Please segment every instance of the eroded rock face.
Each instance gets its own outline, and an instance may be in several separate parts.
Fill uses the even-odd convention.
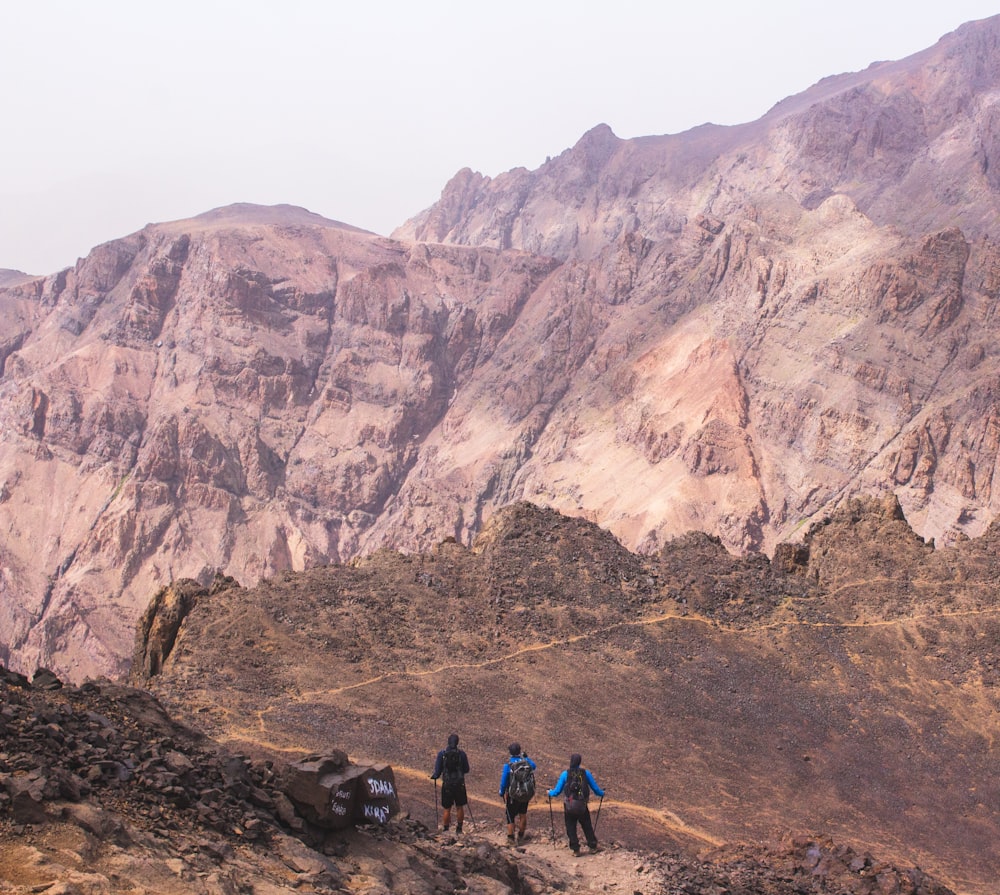
[[[677,136],[621,140],[602,125],[536,171],[518,169],[491,180],[464,170],[446,187],[441,202],[386,239],[288,207],[237,206],[162,225],[98,247],[73,269],[0,287],[0,660],[22,670],[45,665],[73,679],[127,670],[133,627],[151,592],[180,577],[207,584],[219,569],[246,584],[280,572],[350,559],[383,546],[426,550],[448,535],[469,545],[496,508],[523,499],[599,522],[631,548],[652,552],[689,529],[707,531],[732,552],[771,551],[846,497],[893,492],[919,535],[943,543],[982,532],[998,512],[1000,340],[996,338],[1000,251],[991,230],[998,198],[991,159],[1000,19],[964,27],[918,57],[831,79],[779,104],[760,121],[734,128],[703,127]]]

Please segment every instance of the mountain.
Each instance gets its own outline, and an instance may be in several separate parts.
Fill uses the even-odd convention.
[[[0,288],[0,660],[15,669],[53,668],[72,680],[127,670],[134,624],[152,591],[183,576],[207,584],[219,569],[246,583],[361,556],[381,548],[427,551],[447,535],[468,546],[498,508],[522,499],[599,523],[631,550],[654,553],[687,530],[707,531],[734,553],[770,552],[853,495],[894,493],[916,533],[943,546],[986,531],[1000,504],[993,485],[1000,442],[998,318],[1000,255],[990,227],[997,214],[998,17],[966,25],[916,57],[825,80],[748,125],[621,141],[602,125],[534,172],[517,169],[492,180],[463,170],[446,186],[440,202],[385,238],[293,208],[238,206],[147,229],[98,247],[72,269]]]
[[[21,271],[8,269],[0,269],[0,287],[11,286],[26,282],[34,278],[32,276]]]
[[[715,538],[693,533],[650,555],[633,554],[595,524],[520,502],[493,515],[470,549],[450,539],[420,555],[383,550],[351,564],[285,573],[247,589],[225,580],[210,588],[179,581],[153,599],[137,637],[132,683],[150,688],[177,717],[256,759],[294,756],[336,746],[354,757],[391,762],[410,817],[433,829],[438,794],[428,776],[449,732],[456,731],[470,758],[469,788],[476,827],[502,841],[502,807],[496,793],[508,742],[516,739],[537,763],[539,784],[550,787],[575,751],[607,791],[599,821],[600,837],[637,851],[688,855],[747,847],[749,858],[787,834],[832,842],[899,867],[919,867],[958,893],[986,895],[995,891],[1000,823],[995,810],[1000,791],[993,769],[1000,681],[997,657],[1000,523],[979,538],[936,549],[914,534],[893,498],[855,500],[811,527],[800,544],[782,544],[772,562],[763,556],[732,557]],[[923,892],[866,868],[862,860],[834,892]],[[552,826],[543,795],[530,810],[529,829],[541,838]],[[650,882],[623,891],[770,892],[761,888],[657,888]],[[807,876],[798,892],[827,891]]]
[[[605,124],[594,127],[573,147],[534,171],[519,168],[492,179],[464,169],[446,187],[439,202],[396,230],[397,238],[510,248],[567,258],[596,258],[631,232],[654,241],[676,241],[690,224],[714,216],[728,224],[756,224],[762,237],[807,225],[809,216],[831,197],[840,196],[839,207],[853,208],[872,224],[877,235],[885,227],[915,239],[948,227],[959,227],[970,240],[992,234],[998,173],[995,85],[1000,77],[1000,20],[996,17],[964,25],[933,47],[899,62],[877,62],[864,71],[826,78],[806,91],[777,103],[761,120],[732,127],[707,124],[682,134],[619,140]],[[764,241],[760,248],[781,249]]]

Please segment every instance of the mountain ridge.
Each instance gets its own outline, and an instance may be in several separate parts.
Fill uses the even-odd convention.
[[[0,531],[0,660],[26,671],[41,664],[76,679],[127,669],[132,627],[150,593],[167,581],[187,576],[207,584],[218,570],[248,581],[367,554],[387,545],[420,552],[447,536],[469,545],[498,508],[522,499],[601,523],[630,548],[652,553],[690,529],[717,535],[731,552],[769,552],[846,499],[861,494],[895,494],[915,531],[943,545],[985,532],[1000,508],[996,481],[1000,360],[995,334],[1000,248],[981,224],[998,208],[991,124],[1000,77],[999,17],[962,28],[923,54],[822,85],[821,96],[747,125],[623,141],[602,125],[533,173],[520,168],[492,180],[462,171],[421,221],[437,220],[434,243],[378,236],[289,207],[219,209],[187,221],[156,225],[102,246],[63,272],[0,289]]]

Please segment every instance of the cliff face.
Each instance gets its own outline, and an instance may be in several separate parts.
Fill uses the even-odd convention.
[[[1000,18],[965,26],[919,56],[824,81],[749,125],[622,141],[602,126],[535,172],[517,170],[493,179],[460,171],[435,205],[386,239],[294,209],[240,206],[141,231],[96,249],[73,269],[0,287],[0,659],[27,672],[46,664],[73,678],[124,670],[139,609],[162,584],[184,576],[207,583],[218,569],[248,584],[274,572],[346,560],[384,545],[423,549],[450,535],[468,544],[495,508],[522,498],[601,523],[631,548],[648,551],[693,528],[716,534],[731,551],[770,550],[832,504],[859,493],[894,491],[917,533],[944,542],[982,532],[1000,507],[994,487],[998,450],[1000,248],[989,228],[998,211],[996,140]]]
[[[0,387],[2,516],[2,640],[14,665],[54,664],[77,676],[124,669],[137,611],[157,585],[181,576],[204,578],[225,567],[250,580],[285,569],[350,558],[409,473],[423,441],[445,418],[449,402],[515,321],[525,300],[554,266],[551,260],[480,250],[402,245],[290,209],[234,208],[176,224],[157,226],[97,249],[73,270],[1,293],[5,320]]]
[[[959,530],[975,534],[996,514],[997,352],[990,347],[997,294],[997,89],[1000,84],[1000,17],[969,24],[912,58],[826,79],[801,95],[784,100],[758,121],[732,128],[707,125],[680,135],[620,140],[603,124],[536,171],[515,170],[491,180],[463,170],[445,187],[441,201],[400,228],[394,236],[549,253],[578,273],[575,294],[594,313],[606,312],[566,394],[588,406],[587,439],[568,443],[552,420],[532,452],[546,457],[545,473],[525,473],[526,493],[569,511],[589,512],[638,545],[688,525],[719,533],[732,549],[770,548],[822,505],[855,491],[894,490],[921,534],[947,541]],[[552,465],[573,454],[594,471],[577,501],[552,487]],[[646,517],[609,478],[636,479],[661,502]],[[554,417],[570,411],[574,400],[561,400]]]

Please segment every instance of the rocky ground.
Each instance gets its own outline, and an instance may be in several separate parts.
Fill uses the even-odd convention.
[[[0,754],[0,892],[11,895],[34,893],[158,893],[379,893],[523,893],[587,892],[790,895],[803,893],[945,895],[950,891],[915,869],[901,869],[833,843],[800,837],[757,849],[721,849],[698,858],[689,853],[641,853],[608,841],[598,853],[576,858],[541,824],[519,848],[506,848],[500,827],[487,821],[471,822],[466,834],[436,833],[407,816],[382,827],[367,826],[339,833],[324,833],[297,816],[280,788],[275,767],[230,753],[196,732],[173,721],[148,692],[105,682],[65,688],[52,675],[38,675],[32,682],[6,671],[0,673],[3,750]]]
[[[496,516],[471,551],[449,540],[431,554],[407,555],[383,551],[348,565],[282,575],[249,590],[221,577],[212,590],[181,582],[157,595],[139,633],[134,680],[153,689],[178,717],[256,759],[281,759],[337,747],[355,759],[390,762],[411,819],[434,829],[436,792],[428,779],[434,754],[456,730],[473,763],[469,783],[475,815],[485,829],[499,828],[502,809],[496,790],[506,745],[517,738],[538,763],[540,780],[551,786],[572,751],[579,751],[608,791],[601,820],[605,839],[643,853],[694,854],[742,842],[757,856],[792,830],[862,853],[869,851],[901,867],[920,866],[962,893],[992,894],[998,839],[992,748],[998,729],[1000,531],[941,550],[915,536],[893,500],[851,503],[810,530],[803,544],[780,548],[773,559],[732,557],[716,539],[690,534],[650,557],[632,554],[598,526],[521,503]],[[544,803],[531,826],[546,826]]]

